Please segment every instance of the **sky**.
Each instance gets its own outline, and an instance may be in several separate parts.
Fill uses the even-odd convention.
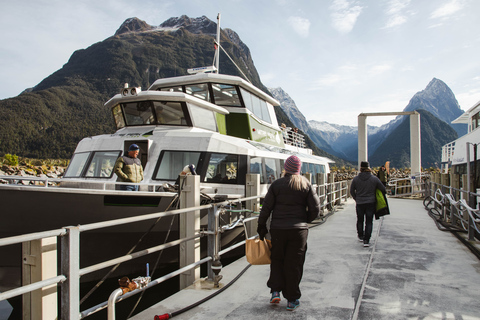
[[[448,85],[455,95],[462,110],[466,111],[480,100],[480,1],[476,0],[206,0],[20,0],[3,1],[0,26],[3,31],[0,47],[0,99],[18,96],[24,89],[33,87],[66,64],[75,50],[84,49],[113,35],[126,19],[136,17],[156,27],[169,18],[184,15],[194,18],[204,16],[216,22],[217,14],[221,14],[220,27],[233,29],[249,48],[263,84],[271,88],[281,87],[294,101],[307,120],[325,121],[343,125],[356,126],[359,113],[371,112],[402,112],[414,94],[425,89],[433,78],[440,79]],[[367,124],[378,126],[388,122],[393,117],[367,117]]]

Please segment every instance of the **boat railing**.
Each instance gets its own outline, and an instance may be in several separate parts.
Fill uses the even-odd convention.
[[[426,194],[423,203],[431,216],[435,218],[437,222],[443,225],[443,228],[447,228],[454,231],[467,232],[469,242],[476,239],[480,240],[480,210],[479,208],[480,194],[467,191],[467,190],[455,188],[433,182],[427,182]]]
[[[429,174],[422,173],[420,174],[416,174],[411,176],[407,178],[398,178],[389,180],[387,184],[388,187],[387,190],[390,196],[395,197],[401,197],[419,195],[423,195],[425,192],[425,180],[429,178]]]
[[[0,247],[16,244],[36,243],[36,247],[41,247],[36,258],[36,264],[41,264],[41,255],[50,251],[56,251],[58,241],[60,245],[60,270],[48,278],[21,286],[11,290],[0,293],[0,301],[32,292],[39,289],[52,291],[59,285],[61,289],[60,306],[60,319],[82,319],[108,307],[109,319],[115,319],[115,303],[137,294],[151,287],[196,268],[202,264],[208,263],[208,279],[218,284],[221,268],[220,257],[226,253],[245,244],[245,239],[221,251],[220,245],[222,232],[238,227],[249,227],[249,234],[255,234],[256,224],[249,223],[257,220],[260,202],[264,195],[257,195],[253,192],[248,192],[253,195],[244,198],[217,203],[148,214],[144,215],[89,224],[65,227],[54,230],[10,237],[0,239]],[[80,268],[80,237],[83,232],[171,216],[179,215],[185,217],[201,210],[208,210],[208,229],[195,232],[184,237],[173,241],[82,268]],[[152,280],[147,270],[146,277],[139,277],[132,280],[134,287],[122,287],[114,291],[108,300],[86,310],[80,311],[80,277],[128,261],[159,251],[193,241],[204,236],[208,237],[207,257],[183,266],[175,271]],[[322,208],[334,211],[335,206],[341,205],[341,200],[347,198],[347,181],[321,184],[316,190],[322,200]],[[238,205],[240,209],[237,219],[227,225],[220,225],[221,217],[234,209]],[[199,181],[198,176],[188,176],[185,186],[190,191],[194,189],[199,190]],[[57,270],[57,262],[54,258],[46,268],[50,270]],[[260,190],[254,183],[250,183],[251,190]],[[40,241],[48,240],[46,244],[48,250],[42,246]],[[57,298],[55,293],[53,303],[56,307]],[[41,297],[43,303],[48,304],[45,297]],[[254,178],[248,181],[260,181]],[[195,279],[189,279],[191,284]],[[196,192],[187,192],[188,195]]]
[[[0,177],[0,185],[16,185],[32,187],[57,188],[66,188],[90,190],[115,190],[119,191],[116,186],[125,185],[135,185],[139,186],[139,191],[146,192],[162,192],[167,191],[164,187],[165,183],[160,184],[158,183],[132,183],[126,182],[104,181],[99,181],[84,179],[79,180],[75,179],[57,178],[26,176],[4,175]],[[167,189],[172,188],[169,185]]]
[[[280,128],[281,128],[283,139],[285,144],[302,148],[306,148],[304,135],[300,134],[296,130],[289,127],[285,127],[281,126]]]

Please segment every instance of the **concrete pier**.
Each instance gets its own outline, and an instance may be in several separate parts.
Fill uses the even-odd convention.
[[[390,319],[462,319],[467,320],[480,319],[480,260],[470,251],[450,232],[440,231],[425,210],[421,200],[389,199],[391,215],[375,221],[370,247],[366,248],[357,239],[355,225],[355,202],[350,199],[325,223],[310,229],[304,274],[301,284],[302,295],[299,308],[292,312],[286,310],[286,300],[282,297],[280,304],[274,305],[269,304],[270,292],[266,285],[269,274],[269,266],[249,266],[244,257],[222,269],[222,287],[227,284],[248,266],[246,272],[228,288],[208,301],[190,310],[175,316],[174,319],[277,319]],[[154,319],[154,316],[178,311],[210,295],[219,289],[205,288],[209,286],[200,281],[130,319]]]

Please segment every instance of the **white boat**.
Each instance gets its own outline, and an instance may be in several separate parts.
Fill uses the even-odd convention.
[[[461,137],[447,144],[442,147],[442,157],[441,168],[442,172],[446,173],[450,170],[456,174],[467,174],[467,162],[471,165],[470,172],[473,172],[475,163],[480,160],[480,152],[476,152],[475,149],[480,143],[480,101],[479,101],[463,114],[451,123],[464,123],[468,124],[468,133]],[[477,178],[480,174],[480,170],[477,169]]]
[[[245,196],[246,173],[259,173],[261,178],[261,192],[265,193],[270,183],[281,176],[284,160],[294,153],[302,160],[302,173],[310,173],[314,186],[318,173],[328,174],[330,159],[314,155],[297,141],[303,141],[296,133],[285,133],[278,125],[274,109],[280,104],[270,96],[239,77],[210,73],[197,74],[157,80],[148,90],[132,87],[125,87],[104,105],[112,111],[117,129],[115,133],[83,138],[78,144],[66,172],[57,186],[49,186],[14,184],[0,184],[0,196],[2,200],[2,215],[11,215],[9,219],[3,218],[0,227],[0,238],[29,233],[55,229],[67,226],[92,223],[164,211],[171,207],[177,193],[172,187],[185,165],[194,165],[201,182],[201,191],[207,201],[212,201],[241,198]],[[143,222],[118,228],[102,229],[102,233],[88,233],[81,238],[82,256],[82,267],[124,254],[153,223]],[[134,143],[141,147],[139,156],[144,170],[144,180],[140,183],[138,192],[117,190],[117,178],[113,171],[115,161]],[[20,250],[12,248],[0,248],[2,256],[8,255],[9,261],[4,260],[0,266],[17,266],[21,259]],[[161,221],[152,232],[152,237],[160,241],[171,224]],[[99,275],[94,273],[81,280],[93,280]],[[0,273],[0,284],[3,276],[11,276],[12,272]],[[143,271],[145,261],[139,261],[138,266]],[[174,223],[173,236],[179,230]],[[17,181],[26,180],[22,177],[14,177]],[[119,268],[114,276],[125,271]],[[283,140],[286,136],[290,138],[288,144]]]

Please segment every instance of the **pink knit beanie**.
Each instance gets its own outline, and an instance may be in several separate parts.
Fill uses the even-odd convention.
[[[301,161],[297,156],[293,155],[286,159],[284,166],[285,172],[292,174],[300,174],[301,168]]]

